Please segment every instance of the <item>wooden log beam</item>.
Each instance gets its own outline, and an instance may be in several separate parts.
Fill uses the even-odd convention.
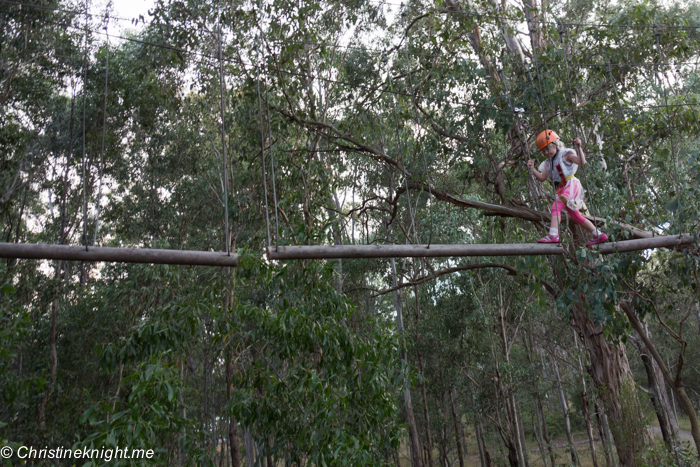
[[[565,252],[560,244],[471,244],[449,245],[444,244],[424,245],[330,245],[308,246],[289,246],[269,247],[266,254],[269,260],[315,259],[368,258],[413,257],[455,257],[478,256],[516,256],[539,255],[560,255]],[[609,254],[658,248],[675,248],[681,246],[688,246],[697,241],[697,237],[690,235],[676,235],[630,240],[611,243],[605,243],[596,248],[601,254]]]
[[[9,258],[58,260],[100,262],[150,263],[157,264],[223,266],[236,267],[238,263],[238,256],[234,252],[229,256],[222,252],[133,248],[90,247],[87,252],[84,246],[77,246],[46,244],[0,243],[0,257]]]
[[[352,258],[379,258],[402,257],[453,257],[476,256],[512,256],[535,255],[560,255],[565,252],[559,244],[536,244],[465,244],[451,245],[447,244],[419,245],[332,245],[310,246],[288,246],[270,247],[267,251],[267,256],[269,260],[296,259],[329,259]]]
[[[698,241],[698,236],[690,235],[684,235],[656,236],[657,237],[630,240],[617,242],[605,243],[601,244],[598,248],[599,252],[603,254],[610,254],[618,252],[626,252],[657,248],[674,248],[684,246],[689,246]]]

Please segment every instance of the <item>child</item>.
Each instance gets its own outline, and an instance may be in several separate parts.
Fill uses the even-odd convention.
[[[562,208],[567,211],[571,219],[593,235],[592,240],[586,243],[586,247],[604,242],[609,238],[606,234],[600,231],[588,220],[581,215],[579,210],[583,204],[583,197],[584,191],[579,180],[575,176],[578,166],[586,163],[585,155],[581,148],[581,142],[579,138],[572,140],[577,152],[566,148],[554,131],[546,130],[539,134],[536,141],[538,148],[548,159],[541,164],[538,170],[534,168],[534,162],[530,159],[527,164],[536,178],[543,182],[548,179],[556,188],[557,198],[552,206],[552,215],[550,231],[548,235],[538,240],[539,243],[556,243],[560,242],[558,230]]]

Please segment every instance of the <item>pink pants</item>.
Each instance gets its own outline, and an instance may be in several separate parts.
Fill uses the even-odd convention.
[[[583,224],[586,220],[581,214],[578,210],[573,210],[568,207],[561,199],[557,198],[557,200],[553,203],[551,213],[552,217],[557,216],[559,219],[563,208],[566,210],[571,219],[579,225]]]

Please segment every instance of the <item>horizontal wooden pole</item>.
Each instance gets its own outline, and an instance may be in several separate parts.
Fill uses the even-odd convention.
[[[474,256],[510,256],[533,255],[558,255],[563,254],[563,248],[557,244],[460,244],[454,245],[444,244],[422,245],[333,245],[311,246],[289,246],[269,247],[267,256],[269,260],[296,259],[325,259],[358,258],[420,257],[451,257]]]
[[[687,246],[692,244],[698,240],[697,236],[687,235],[681,235],[659,236],[648,238],[629,240],[611,243],[603,243],[598,248],[601,254],[610,254],[618,252],[626,252],[657,248],[672,248],[682,246]]]
[[[98,262],[115,262],[190,265],[221,266],[237,267],[238,257],[234,252],[229,256],[222,252],[133,248],[89,247],[88,252],[84,246],[76,246],[49,244],[0,243],[0,257],[11,258],[60,260]]]
[[[564,251],[560,244],[534,244],[470,244],[448,245],[443,244],[425,245],[330,245],[308,246],[281,246],[268,248],[267,255],[269,260],[306,259],[377,258],[404,257],[441,257],[561,255]],[[87,261],[220,266],[237,267],[239,258],[234,252],[229,256],[222,252],[133,248],[91,247],[86,251],[85,247],[49,244],[32,244],[0,243],[0,257],[10,258]],[[602,244],[597,248],[600,253],[605,254],[634,251],[656,248],[673,248],[692,244],[698,239],[691,235],[675,235],[631,240]]]
[[[453,245],[437,244],[428,246],[424,245],[330,245],[308,246],[290,246],[268,247],[267,256],[269,260],[307,259],[375,258],[406,257],[445,257],[555,255],[563,254],[563,247],[559,244],[541,244],[537,243],[529,244],[467,244]],[[597,248],[601,254],[635,251],[656,248],[671,248],[690,245],[696,241],[696,237],[689,235],[661,236],[602,244]]]

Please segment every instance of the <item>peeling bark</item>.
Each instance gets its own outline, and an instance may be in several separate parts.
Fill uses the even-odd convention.
[[[590,365],[588,371],[603,401],[606,413],[612,425],[612,433],[615,440],[619,461],[622,467],[634,466],[638,451],[648,440],[648,433],[645,427],[640,426],[643,418],[638,400],[636,400],[633,377],[624,345],[611,343],[604,336],[601,324],[594,324],[585,307],[585,297],[581,296],[572,313],[572,317],[577,330],[588,352]]]

